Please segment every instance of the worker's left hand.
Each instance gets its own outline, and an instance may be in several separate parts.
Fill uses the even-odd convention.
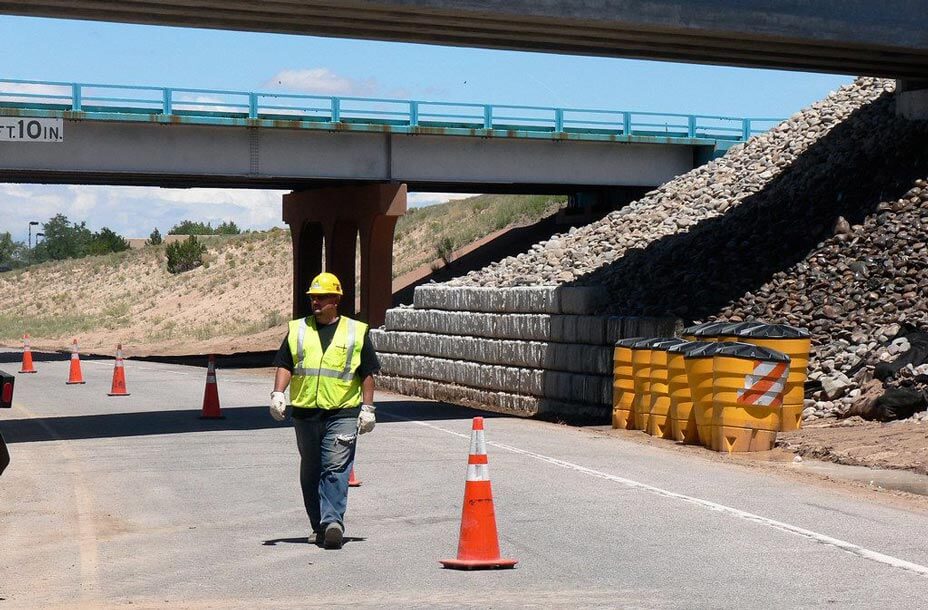
[[[357,424],[358,433],[363,434],[373,430],[376,422],[375,413],[376,408],[373,405],[365,404],[362,405]]]

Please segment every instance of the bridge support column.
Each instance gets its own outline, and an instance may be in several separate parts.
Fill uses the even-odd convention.
[[[394,229],[398,218],[406,212],[406,184],[374,184],[362,186],[330,187],[291,193],[283,197],[283,220],[290,225],[293,245],[293,316],[298,317],[310,314],[310,305],[305,293],[313,276],[322,270],[325,251],[325,269],[337,275],[343,284],[342,314],[355,314],[355,266],[358,240],[360,236],[361,273],[360,278],[360,306],[356,316],[374,326],[381,325],[392,299],[392,250]]]
[[[911,120],[928,120],[928,79],[907,79],[896,81],[896,115]]]

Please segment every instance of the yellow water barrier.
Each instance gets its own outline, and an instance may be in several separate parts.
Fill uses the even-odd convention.
[[[728,452],[766,451],[773,448],[780,425],[780,410],[789,373],[790,358],[779,351],[743,343],[720,343],[713,357],[713,399],[710,446],[713,450]]]
[[[674,440],[688,444],[700,444],[693,406],[693,401],[685,366],[685,354],[693,350],[703,348],[708,345],[715,345],[708,342],[687,342],[668,348],[668,388],[670,399],[670,413],[671,433]]]
[[[748,331],[758,327],[766,325],[764,322],[754,321],[750,322],[741,322],[728,324],[716,330],[717,336],[716,341],[735,342],[741,341],[739,332]]]
[[[804,386],[806,381],[811,342],[811,335],[808,330],[787,325],[765,325],[751,329],[743,329],[738,335],[740,341],[776,350],[790,357],[790,369],[780,414],[782,431],[796,430],[800,428],[804,401]]]
[[[635,394],[631,346],[643,339],[639,337],[619,340],[615,345],[614,355],[613,400],[612,427],[619,429],[634,429],[633,409]]]
[[[668,383],[668,348],[687,342],[678,338],[672,338],[654,344],[651,349],[650,398],[649,414],[646,431],[652,436],[670,439],[672,435],[670,421],[670,397]]]
[[[681,337],[688,341],[698,341],[697,333],[707,326],[717,324],[716,322],[709,322],[697,324],[684,328],[681,333]]]
[[[668,338],[647,338],[632,345],[632,355],[634,386],[633,417],[634,429],[646,431],[650,413],[651,355],[651,346]]]
[[[702,324],[691,334],[694,336],[695,340],[702,341],[714,342],[719,340],[719,332],[731,324],[728,322],[712,322],[710,323]]]
[[[711,421],[713,401],[713,356],[718,349],[731,344],[706,341],[703,347],[691,350],[684,354],[684,365],[691,394],[693,415],[700,443],[707,448],[711,446]]]

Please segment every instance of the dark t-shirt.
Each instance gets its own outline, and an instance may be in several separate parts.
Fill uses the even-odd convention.
[[[361,379],[380,371],[379,361],[367,330],[364,335],[361,353],[361,360],[357,373]],[[330,410],[294,408],[291,416],[299,419],[325,417],[357,417],[360,411],[360,407]],[[272,366],[286,369],[292,373],[294,366],[293,358],[289,347],[288,336],[285,336],[281,345],[275,356]],[[328,325],[320,326],[317,330],[323,352],[327,349],[334,337],[338,324],[333,323]]]

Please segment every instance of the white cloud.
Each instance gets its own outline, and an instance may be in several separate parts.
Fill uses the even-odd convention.
[[[5,102],[44,103],[66,103],[70,104],[72,92],[71,87],[63,85],[46,85],[26,83],[0,83],[0,98]],[[39,98],[31,97],[35,95],[44,96]],[[28,97],[15,94],[29,94]]]
[[[237,112],[247,112],[248,108],[247,98],[243,96],[230,95],[228,99],[213,96],[186,94],[179,94],[172,98],[172,107],[174,111],[213,112],[224,112],[228,113]]]
[[[347,96],[374,96],[380,88],[375,79],[356,79],[339,75],[324,67],[303,69],[283,69],[263,84],[265,88],[282,89],[322,95]]]

